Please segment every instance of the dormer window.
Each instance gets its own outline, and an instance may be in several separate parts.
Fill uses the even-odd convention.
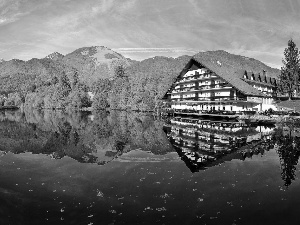
[[[258,76],[258,81],[261,82],[261,78],[259,73]]]
[[[246,74],[244,74],[244,79],[248,79],[248,78]]]
[[[254,74],[251,75],[251,80],[255,80]]]

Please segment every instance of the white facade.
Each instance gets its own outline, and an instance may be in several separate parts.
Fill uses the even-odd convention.
[[[176,82],[174,87],[171,91],[171,99],[172,101],[171,108],[181,110],[185,109],[201,111],[202,110],[233,111],[237,112],[244,111],[262,111],[270,109],[276,110],[272,96],[273,92],[272,85],[262,83],[262,84],[253,81],[254,84],[248,84],[263,93],[266,97],[257,97],[247,96],[239,92],[238,89],[232,86],[226,81],[209,70],[205,68],[199,68],[201,69],[191,70],[186,73]],[[254,76],[249,79],[255,80]]]

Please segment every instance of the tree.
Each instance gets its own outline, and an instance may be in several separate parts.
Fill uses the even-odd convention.
[[[96,93],[93,100],[92,106],[94,110],[101,110],[105,109],[109,107],[109,104],[107,100],[108,96],[108,93],[104,92],[98,92],[100,93]]]
[[[79,76],[77,71],[76,71],[72,74],[70,82],[71,88],[73,90],[76,88],[79,83]]]
[[[288,46],[284,51],[284,59],[282,60],[283,64],[283,67],[281,68],[280,81],[280,87],[281,85],[283,91],[288,93],[289,99],[290,101],[293,96],[293,93],[297,90],[298,82],[299,82],[300,64],[300,58],[298,49],[292,39],[291,38],[288,42]]]
[[[117,77],[121,77],[125,76],[125,69],[123,65],[118,65],[115,69],[115,74]]]
[[[6,100],[6,97],[4,95],[0,95],[0,107],[3,106]]]

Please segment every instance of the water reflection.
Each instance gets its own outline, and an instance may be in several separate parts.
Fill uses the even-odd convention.
[[[156,155],[165,155],[166,153],[174,151],[167,138],[162,128],[164,123],[153,119],[150,115],[134,113],[129,114],[125,112],[114,112],[108,113],[104,111],[97,112],[93,115],[89,113],[76,113],[68,114],[62,111],[27,111],[23,112],[17,111],[5,111],[0,113],[0,122],[1,142],[0,147],[1,155],[10,152],[17,154],[26,152],[30,152],[34,154],[45,154],[50,156],[55,159],[59,159],[68,156],[82,163],[95,163],[102,165],[107,163],[117,158],[121,160],[120,156],[134,149],[138,149],[148,153],[149,160]]]
[[[297,126],[288,124],[275,127],[254,126],[236,121],[213,121],[184,118],[174,118],[167,124],[146,114],[117,112],[77,113],[68,114],[63,112],[45,111],[8,112],[0,112],[0,188],[0,224],[263,224],[297,224],[299,220],[297,207],[300,203],[300,199],[293,197],[300,195],[299,170],[299,134]],[[293,186],[287,190],[284,186]]]
[[[280,160],[280,164],[282,172],[281,173],[282,180],[283,180],[286,187],[288,187],[292,182],[295,178],[296,167],[298,163],[300,154],[299,148],[300,140],[300,128],[295,127],[293,124],[289,124],[289,126],[280,126],[276,131],[273,136],[273,140],[276,146],[276,150],[279,156]]]
[[[288,126],[258,126],[236,121],[219,121],[177,117],[170,119],[168,126],[164,121],[155,120],[149,115],[145,114],[120,112],[121,111],[111,112],[100,111],[94,114],[87,112],[80,112],[69,114],[62,111],[47,111],[29,110],[24,112],[18,111],[0,111],[0,156],[10,152],[17,154],[26,152],[49,155],[52,159],[60,159],[67,156],[81,163],[92,163],[103,165],[114,160],[125,161],[142,161],[175,160],[174,158],[155,157],[176,151],[192,173],[235,159],[244,160],[258,154],[262,155],[271,149],[275,149],[280,158],[281,174],[285,186],[289,186],[295,178],[295,173],[300,154],[298,148],[300,141],[299,128]],[[126,154],[134,149],[150,154],[143,155],[139,154],[135,155]]]
[[[166,130],[170,141],[182,159],[193,173],[211,166],[219,165],[220,163],[234,159],[238,159],[243,160],[247,157],[252,157],[253,154],[264,154],[264,152],[274,147],[271,141],[274,127],[262,126],[253,126],[244,122],[232,121],[231,122],[225,121],[204,120],[198,119],[178,117],[171,119],[169,129]]]

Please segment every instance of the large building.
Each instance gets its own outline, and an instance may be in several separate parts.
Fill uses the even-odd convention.
[[[240,56],[243,60],[239,61],[241,66],[232,60],[223,60],[216,57],[211,57],[200,55],[195,55],[182,71],[173,84],[168,93],[172,108],[180,110],[187,109],[201,111],[232,111],[236,112],[245,111],[262,111],[270,109],[276,110],[274,103],[276,96],[277,81],[276,76],[276,70],[264,65],[256,69],[254,64],[260,62],[255,60]],[[231,56],[236,56],[222,51],[220,51],[220,54],[227,54]],[[250,61],[250,67],[247,63],[247,60]],[[270,68],[270,72],[266,70]]]

